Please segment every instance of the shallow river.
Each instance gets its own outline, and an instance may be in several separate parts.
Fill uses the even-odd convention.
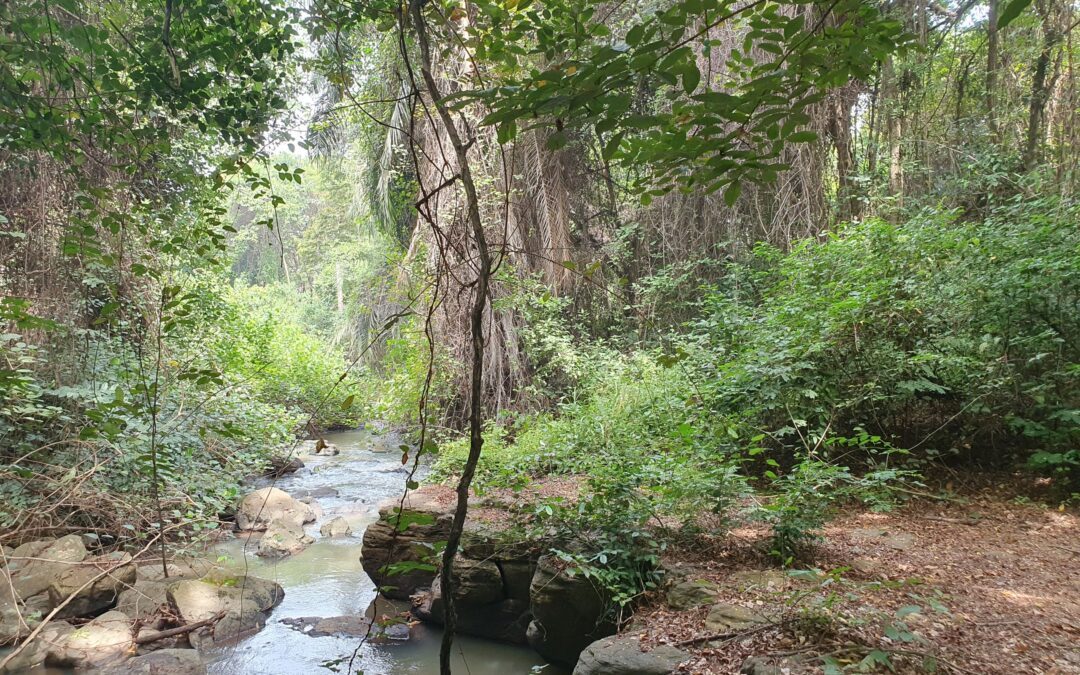
[[[265,628],[253,636],[210,655],[209,672],[213,675],[283,675],[317,673],[346,673],[348,660],[360,642],[357,638],[307,636],[281,622],[282,618],[364,614],[376,597],[374,585],[360,565],[362,530],[377,519],[377,504],[401,493],[405,479],[396,440],[389,436],[376,436],[363,430],[330,434],[325,439],[341,448],[339,456],[304,458],[306,468],[276,481],[275,485],[296,497],[313,496],[326,514],[306,529],[317,541],[299,554],[279,561],[267,561],[254,555],[255,543],[237,539],[218,544],[212,551],[226,565],[280,583],[286,591],[283,603],[275,608]],[[370,644],[361,646],[353,667],[365,675],[438,674],[438,654],[441,631],[425,625],[414,626],[410,641],[394,644]],[[455,641],[454,672],[469,675],[513,675],[540,672],[546,675],[561,675],[565,672],[547,663],[530,649],[459,636]],[[320,524],[339,515],[347,519],[353,530],[352,537],[333,539],[319,537]]]

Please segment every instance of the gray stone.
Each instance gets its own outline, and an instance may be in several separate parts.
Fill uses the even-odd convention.
[[[687,610],[714,602],[718,593],[715,584],[706,580],[698,579],[689,579],[676,584],[669,591],[667,597],[667,606],[679,611]]]
[[[532,619],[527,631],[527,642],[540,654],[551,661],[568,666],[575,664],[581,652],[591,643],[614,633],[614,626],[606,617],[608,602],[603,592],[584,576],[569,576],[555,559],[545,556],[540,559],[530,588]]]
[[[53,541],[33,542],[18,547],[10,559],[8,568],[13,575],[14,590],[20,599],[24,600],[48,590],[49,586],[64,572],[86,559],[88,553],[80,535],[72,534]]]
[[[256,554],[262,557],[278,558],[299,553],[315,540],[305,533],[301,525],[286,519],[275,519],[269,525],[264,534],[259,541]]]
[[[325,512],[315,499],[309,496],[298,499],[301,503],[308,505],[314,515],[315,520],[322,518],[325,514]]]
[[[213,570],[222,570],[220,566],[215,563],[203,558],[191,557],[179,557],[166,563],[169,580],[180,580],[190,578],[200,578],[208,574]],[[155,563],[138,565],[137,571],[139,580],[164,580],[166,576],[161,564]]]
[[[135,582],[137,573],[130,554],[115,552],[110,554],[86,561],[77,566],[69,567],[58,575],[50,585],[48,591],[51,607],[57,607],[69,597],[74,598],[55,615],[62,619],[90,615],[115,606],[120,592]]]
[[[719,603],[711,607],[705,621],[705,628],[713,633],[730,632],[736,632],[748,629],[767,622],[765,618],[755,612],[739,606],[725,603]]]
[[[302,460],[296,457],[285,456],[274,456],[270,458],[268,467],[264,472],[264,476],[277,478],[285,475],[294,473],[305,466]]]
[[[118,666],[115,666],[109,671],[118,675],[202,675],[207,672],[199,653],[193,649],[181,649],[171,648],[159,650],[133,658]]]
[[[283,588],[275,582],[248,576],[230,576],[224,575],[209,575],[202,580],[185,580],[172,583],[167,592],[168,600],[186,624],[210,618],[223,610],[237,613],[250,611],[267,612],[281,602],[284,596]]]
[[[341,537],[346,537],[352,534],[352,529],[348,522],[342,517],[338,516],[320,526],[320,532],[321,536],[330,538]]]
[[[167,589],[174,580],[145,580],[137,580],[131,587],[120,592],[117,602],[116,609],[134,618],[145,622],[156,614],[161,607],[168,604]]]
[[[477,604],[461,600],[456,604],[457,618],[456,628],[460,633],[497,641],[519,644],[525,644],[527,628],[531,620],[530,603],[525,599],[506,598],[483,604]],[[430,590],[413,596],[413,614],[424,621],[442,625],[444,621],[444,608],[441,590],[441,579],[436,578]]]
[[[332,617],[303,617],[282,619],[282,623],[310,637],[324,637],[331,636],[346,637],[379,641],[403,641],[409,639],[411,633],[406,623],[392,623],[384,626],[374,625],[369,618],[357,615],[347,615]]]
[[[122,612],[110,611],[71,632],[63,644],[62,653],[58,660],[62,663],[80,669],[99,668],[123,660],[126,656],[132,644],[132,620]]]
[[[676,669],[679,665],[693,656],[672,646],[662,645],[647,652],[642,652],[638,637],[631,635],[618,635],[601,639],[590,644],[581,654],[573,671],[573,675],[667,675]]]
[[[203,649],[218,643],[231,641],[257,631],[265,625],[266,613],[283,599],[284,593],[280,585],[273,582],[253,577],[233,576],[223,573],[213,572],[202,580],[185,580],[172,583],[167,590],[167,597],[184,623],[191,623],[211,618],[224,611],[226,615],[213,626],[198,629],[189,634],[189,642],[196,648]]]
[[[459,555],[455,557],[452,573],[454,597],[462,603],[477,605],[487,604],[500,601],[505,598],[502,575],[499,568],[495,563],[488,560],[476,560]]]
[[[40,667],[44,664],[64,666],[69,665],[66,661],[66,643],[69,636],[75,631],[74,627],[65,622],[57,621],[46,626],[32,643],[26,645],[23,649],[4,669],[0,669],[1,673],[24,673]]]
[[[248,494],[240,502],[236,516],[237,528],[241,530],[265,530],[272,521],[279,519],[288,521],[300,526],[316,520],[315,512],[310,506],[295,499],[283,491],[273,487],[267,487]]]
[[[24,606],[12,592],[10,573],[5,569],[0,569],[0,645],[8,644],[24,638],[36,625],[34,618],[29,616]]]

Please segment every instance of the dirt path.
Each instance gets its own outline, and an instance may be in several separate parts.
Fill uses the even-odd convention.
[[[684,668],[687,673],[738,673],[749,657],[761,656],[756,675],[826,671],[823,653],[840,669],[830,672],[859,672],[860,662],[884,672],[952,672],[986,674],[1047,673],[1080,674],[1080,518],[1074,513],[1027,505],[985,493],[956,503],[921,502],[890,513],[847,512],[828,526],[813,563],[823,574],[785,574],[770,569],[761,548],[768,532],[756,527],[736,529],[732,537],[679,553],[668,563],[690,579],[715,585],[715,598],[695,609],[675,612],[660,598],[639,612],[636,625],[645,629],[647,644],[677,644],[695,653],[696,659]],[[729,603],[751,611],[771,624],[726,633],[723,638],[686,644],[711,633],[704,624],[713,602]]]

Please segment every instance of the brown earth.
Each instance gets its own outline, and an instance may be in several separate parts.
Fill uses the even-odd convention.
[[[1076,513],[1003,499],[999,494],[983,493],[953,502],[921,501],[887,514],[849,509],[824,530],[824,540],[813,550],[812,566],[798,565],[821,572],[778,572],[763,552],[768,533],[763,527],[738,527],[728,538],[674,553],[666,565],[689,578],[714,583],[717,601],[745,607],[764,617],[769,623],[747,630],[710,637],[704,625],[709,606],[680,612],[669,609],[660,593],[638,612],[633,625],[646,631],[646,644],[674,644],[695,654],[682,673],[738,673],[748,658],[760,657],[759,673],[808,673],[825,671],[822,654],[854,673],[868,655],[890,661],[868,672],[948,672],[982,674],[1050,673],[1062,675],[1080,673],[1080,518]]]

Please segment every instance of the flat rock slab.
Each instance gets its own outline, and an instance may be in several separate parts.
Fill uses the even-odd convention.
[[[729,632],[736,632],[749,629],[762,624],[767,623],[767,619],[749,609],[736,605],[724,603],[719,603],[711,607],[705,621],[705,628],[714,633]]]
[[[889,530],[878,528],[861,528],[850,531],[849,536],[852,538],[863,542],[883,544],[895,550],[908,550],[915,545],[915,539],[912,534],[901,531]]]
[[[636,636],[616,635],[593,642],[582,652],[573,671],[573,675],[667,675],[693,656],[688,653],[668,645],[661,645],[648,652],[643,652]]]
[[[346,615],[333,617],[295,617],[282,619],[280,623],[311,637],[341,637],[379,639],[393,641],[409,640],[410,632],[408,624],[392,624],[385,626],[373,625],[370,619],[356,615]]]

